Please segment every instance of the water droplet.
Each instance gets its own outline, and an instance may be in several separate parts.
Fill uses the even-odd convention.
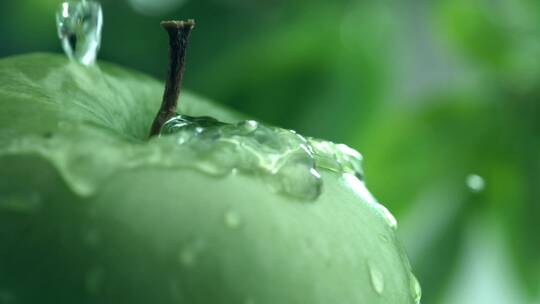
[[[258,122],[257,122],[253,120],[245,120],[241,125],[244,129],[244,130],[248,132],[252,132],[256,130],[258,126]]]
[[[362,178],[361,155],[357,151],[345,145],[312,138],[305,138],[293,131],[264,125],[252,120],[248,120],[232,124],[227,124],[208,117],[192,117],[179,115],[164,123],[160,133],[160,139],[174,142],[179,150],[192,155],[194,159],[189,161],[199,169],[208,173],[225,175],[230,174],[234,170],[262,177],[270,188],[297,198],[309,200],[315,200],[320,194],[322,186],[322,180],[317,168],[322,168],[341,173],[350,173],[358,178]]]
[[[391,242],[390,241],[390,237],[384,234],[380,234],[379,237],[381,240],[382,241],[385,243]]]
[[[231,211],[227,211],[224,215],[224,222],[226,226],[232,229],[236,229],[240,227],[241,223],[241,219],[239,215],[235,212]]]
[[[355,175],[350,173],[344,173],[342,176],[344,183],[359,196],[363,200],[367,203],[371,205],[377,207],[378,203],[366,187],[364,182]]]
[[[76,1],[62,2],[56,14],[56,18],[58,34],[63,48],[66,54],[69,58],[85,65],[90,65],[95,62],[101,43],[101,33],[103,21],[102,9],[100,4],[95,1]]]
[[[419,304],[421,299],[422,293],[420,284],[416,277],[411,273],[410,274],[410,284],[411,294],[415,303],[415,304]]]
[[[485,187],[485,183],[484,179],[480,176],[476,174],[469,174],[466,178],[466,184],[471,191],[477,193],[482,191]]]
[[[98,266],[89,271],[86,275],[85,282],[85,284],[87,292],[93,295],[98,295],[101,291],[105,277],[105,271],[102,267]]]
[[[305,138],[290,130],[266,126],[252,120],[243,121],[235,124],[227,124],[208,117],[192,117],[179,115],[164,123],[160,135],[161,143],[169,142],[174,143],[176,147],[171,148],[173,155],[175,149],[184,155],[183,162],[210,174],[217,175],[228,175],[235,171],[254,175],[262,177],[270,188],[297,198],[312,200],[316,199],[320,193],[322,180],[315,168],[315,160]],[[193,159],[188,159],[187,155],[191,155]]]
[[[376,293],[380,295],[384,290],[384,278],[382,272],[372,264],[368,264],[369,275],[372,286]]]
[[[293,131],[269,126],[253,121],[240,122],[235,124],[222,123],[210,117],[191,117],[178,115],[165,123],[159,136],[151,139],[152,145],[137,145],[132,142],[118,140],[117,134],[102,128],[89,128],[64,121],[59,122],[59,129],[52,138],[45,138],[41,136],[18,138],[14,136],[4,145],[0,146],[0,152],[19,153],[37,153],[50,161],[71,189],[79,195],[86,197],[93,195],[115,172],[143,167],[189,168],[212,176],[223,177],[236,173],[261,179],[268,188],[292,198],[296,201],[315,201],[322,192],[321,170],[333,171],[344,176],[350,176],[359,187],[351,185],[351,189],[359,193],[367,203],[375,202],[361,181],[361,157],[359,153],[345,146],[311,138],[305,138]],[[0,132],[0,137],[5,133]]]
[[[317,167],[324,168],[331,171],[355,175],[358,179],[363,180],[363,175],[362,162],[363,158],[359,152],[344,144],[339,144],[315,138],[307,138],[310,147],[317,161]]]
[[[382,216],[385,220],[389,227],[396,231],[397,228],[397,224],[398,224],[396,219],[390,211],[384,206],[380,204],[376,204],[375,206],[377,210]]]

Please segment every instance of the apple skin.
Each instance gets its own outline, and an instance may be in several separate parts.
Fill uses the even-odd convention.
[[[215,177],[185,168],[168,168],[164,166],[138,166],[117,170],[99,178],[100,182],[94,191],[87,193],[78,191],[66,170],[56,159],[39,150],[9,149],[20,139],[56,136],[74,124],[81,128],[81,136],[70,145],[84,145],[84,141],[92,141],[97,152],[101,147],[84,130],[105,128],[116,134],[118,141],[136,145],[145,145],[144,140],[160,100],[162,86],[153,79],[106,64],[101,64],[101,70],[83,68],[55,55],[39,54],[0,60],[0,202],[0,302],[12,303],[224,303],[298,304],[359,303],[415,303],[414,280],[407,260],[392,229],[375,207],[368,192],[359,191],[339,173],[321,171],[324,184],[321,196],[314,202],[297,201],[283,195],[274,193],[260,180],[243,174]],[[189,115],[209,115],[225,121],[235,121],[241,116],[183,93],[180,103],[182,112]],[[85,156],[101,170],[106,170],[107,162],[100,153],[89,153]],[[78,174],[96,174],[92,170]]]

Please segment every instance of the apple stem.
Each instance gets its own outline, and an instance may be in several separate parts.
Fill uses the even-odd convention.
[[[165,21],[161,22],[162,28],[166,30],[169,36],[169,64],[166,82],[165,89],[161,106],[152,124],[150,132],[150,137],[159,134],[161,128],[164,123],[175,115],[178,102],[184,70],[185,57],[189,36],[195,24],[194,20],[188,20],[186,21]]]

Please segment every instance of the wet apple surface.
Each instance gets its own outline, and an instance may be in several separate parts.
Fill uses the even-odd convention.
[[[148,140],[148,132],[162,96],[162,84],[152,78],[105,63],[90,67],[75,64],[58,55],[34,54],[0,60],[0,270],[0,299],[7,303],[359,303],[418,303],[420,295],[419,286],[395,235],[396,222],[389,212],[370,195],[360,178],[359,155],[343,146],[304,137],[286,130],[265,126],[190,94],[182,93],[179,111],[185,119],[181,125],[177,116],[172,129],[166,124],[161,135]],[[284,149],[283,137],[291,147]],[[203,115],[214,119],[195,119]]]

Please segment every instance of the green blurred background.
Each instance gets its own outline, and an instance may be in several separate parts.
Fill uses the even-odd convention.
[[[360,151],[364,156],[368,187],[397,217],[401,236],[423,288],[423,303],[461,304],[476,303],[540,303],[540,1],[536,0],[339,0],[335,1],[305,0],[102,0],[105,20],[101,58],[163,78],[167,58],[166,36],[158,26],[161,19],[195,18],[198,26],[192,36],[184,87],[267,122],[296,130],[303,134],[346,143]],[[59,0],[0,0],[0,57],[36,51],[60,52],[53,15]]]

